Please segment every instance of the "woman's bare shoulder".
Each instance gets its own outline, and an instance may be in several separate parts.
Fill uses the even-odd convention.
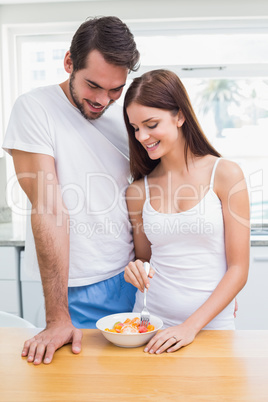
[[[239,186],[241,185],[245,186],[245,178],[244,173],[241,167],[236,162],[226,159],[221,159],[218,164],[215,174],[215,183],[214,188],[217,193],[221,194],[226,191],[230,191],[235,186]]]
[[[243,171],[239,165],[239,164],[233,161],[226,159],[221,159],[218,164],[216,171],[218,177],[222,179],[222,180],[233,181],[244,178],[244,174]]]
[[[126,192],[126,197],[127,203],[129,208],[133,209],[142,209],[146,197],[145,195],[145,191],[144,178],[142,178],[131,183],[127,189]]]
[[[140,191],[145,192],[144,178],[141,178],[141,179],[134,181],[128,186],[127,190],[127,194],[132,195],[142,192]]]

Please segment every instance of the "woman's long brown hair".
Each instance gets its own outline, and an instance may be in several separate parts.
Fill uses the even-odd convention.
[[[185,147],[184,152],[186,164],[187,164],[187,156],[188,148],[195,156],[204,156],[210,154],[219,157],[221,156],[208,141],[197,119],[186,90],[178,76],[173,72],[168,70],[161,69],[148,72],[139,77],[134,79],[126,93],[124,101],[124,117],[129,139],[130,163],[130,169],[133,179],[137,180],[149,174],[159,163],[160,159],[154,160],[150,159],[147,152],[136,138],[134,128],[130,125],[126,109],[133,102],[144,106],[166,110],[176,114],[180,109],[186,119],[182,127],[182,131],[185,139]]]

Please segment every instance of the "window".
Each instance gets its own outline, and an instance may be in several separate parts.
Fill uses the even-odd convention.
[[[216,149],[225,157],[237,161],[242,168],[248,181],[251,200],[251,214],[252,222],[268,221],[268,186],[266,185],[268,177],[268,158],[267,154],[268,126],[268,78],[254,78],[234,77],[228,78],[184,79],[184,83],[189,92],[199,119],[206,134]]]
[[[35,55],[35,60],[38,62],[44,62],[45,60],[45,54],[44,52],[40,52],[38,51],[34,53]]]
[[[141,66],[138,71],[129,75],[127,86],[135,76],[152,69],[165,68],[175,71],[181,79],[189,94],[198,118],[208,138],[223,156],[239,163],[243,170],[247,179],[251,203],[251,216],[253,225],[268,225],[268,160],[266,148],[268,133],[268,18],[253,18],[248,20],[243,19],[219,20],[172,20],[126,21],[134,34],[141,56]],[[68,77],[63,68],[63,58],[70,45],[72,35],[77,27],[71,26],[60,27],[58,32],[48,35],[49,27],[43,27],[43,33],[16,34],[16,45],[15,52],[17,59],[16,65],[21,67],[14,70],[15,81],[17,88],[13,92],[13,101],[18,94],[25,92],[37,86],[50,84],[62,81]],[[118,103],[123,101],[123,96]]]
[[[181,79],[188,92],[199,121],[206,135],[215,148],[226,158],[236,161],[243,169],[248,185],[251,204],[251,221],[253,226],[268,224],[268,156],[267,152],[268,134],[268,21],[264,20],[245,22],[238,21],[220,22],[200,22],[190,28],[186,22],[176,27],[168,26],[161,30],[161,25],[153,33],[148,30],[137,32],[135,36],[141,55],[142,65],[137,75],[152,69],[165,68],[175,71]]]
[[[77,29],[77,24],[70,23],[68,26],[57,24],[44,25],[10,26],[6,26],[3,30],[3,52],[7,55],[3,61],[3,74],[5,77],[3,84],[3,91],[5,102],[3,103],[4,127],[4,132],[7,125],[12,106],[15,100],[19,95],[36,87],[62,82],[68,78],[68,76],[63,67],[63,58],[65,53],[69,48],[73,32]],[[6,189],[8,205],[12,206],[14,213],[13,219],[19,219],[19,215],[26,215],[28,211],[25,195],[18,184],[15,175],[13,164],[11,158],[7,158],[7,185]],[[62,59],[58,59],[60,55],[63,55]],[[52,30],[54,34],[49,34]]]
[[[38,35],[34,37],[32,36],[22,36],[18,42],[18,50],[19,58],[18,62],[21,67],[20,76],[18,82],[18,89],[19,93],[23,93],[29,91],[29,90],[39,86],[48,85],[64,81],[68,78],[68,74],[64,71],[63,62],[64,56],[70,45],[69,41],[60,38],[56,35]],[[32,62],[31,60],[36,60],[36,62]],[[41,47],[43,51],[39,51]]]
[[[64,49],[53,49],[53,56],[52,56],[54,60],[61,60],[61,62],[64,58],[66,52],[66,48],[62,48]]]
[[[44,70],[33,70],[31,71],[32,79],[35,82],[41,81],[45,81],[46,77],[46,71]]]

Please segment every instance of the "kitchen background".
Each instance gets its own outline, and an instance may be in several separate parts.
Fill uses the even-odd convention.
[[[243,1],[239,0],[213,0],[117,0],[28,2],[0,0],[0,143],[4,135],[11,108],[18,95],[35,87],[60,82],[67,78],[63,68],[63,58],[75,30],[88,17],[99,15],[116,15],[126,22],[134,33],[141,56],[141,66],[138,72],[130,74],[128,81],[147,70],[163,67],[173,70],[180,76],[189,93],[202,126],[213,145],[226,157],[236,161],[241,165],[247,179],[251,203],[251,263],[248,283],[238,297],[239,308],[236,321],[237,329],[268,329],[268,151],[268,0]],[[25,233],[25,218],[29,211],[25,197],[18,185],[14,172],[12,159],[0,150],[0,310],[20,315],[39,327],[44,327],[44,310],[41,283],[28,278],[23,268],[23,253]]]

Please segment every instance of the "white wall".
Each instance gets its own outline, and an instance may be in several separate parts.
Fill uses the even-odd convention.
[[[234,17],[243,16],[248,17],[268,15],[268,2],[265,0],[203,0],[125,0],[104,1],[101,0],[97,1],[76,1],[64,3],[59,2],[51,3],[39,3],[2,5],[0,0],[0,12],[2,23],[15,23],[56,21],[83,21],[87,16],[104,15],[116,15],[122,19],[167,18],[177,18]]]

